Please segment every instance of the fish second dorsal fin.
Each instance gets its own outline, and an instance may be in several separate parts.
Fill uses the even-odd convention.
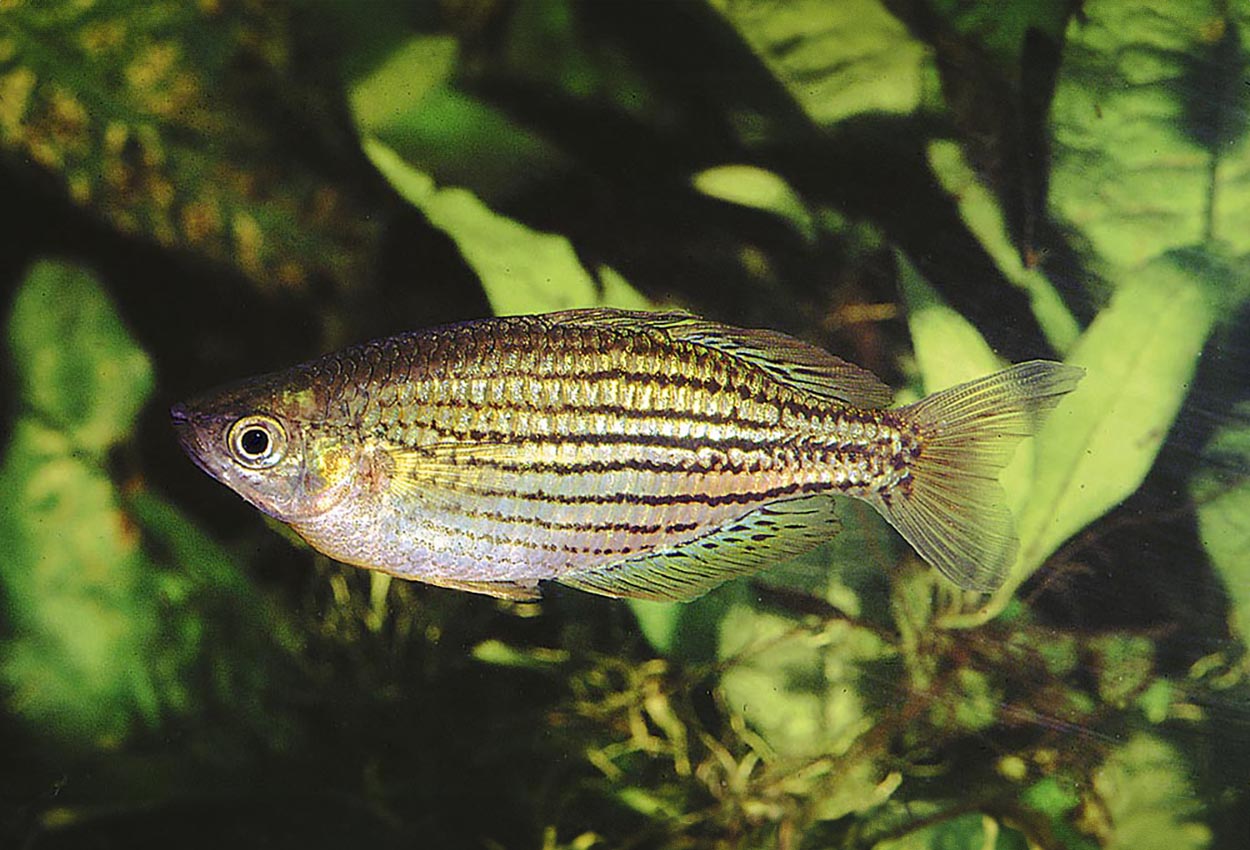
[[[555,577],[561,583],[600,595],[662,601],[687,601],[700,596],[729,579],[754,573],[797,556],[832,538],[841,527],[834,511],[834,501],[829,495],[817,495],[771,503],[694,540],[641,557],[625,560],[589,571]]]
[[[716,350],[765,372],[772,378],[816,396],[865,408],[885,407],[891,403],[893,391],[869,371],[839,358],[822,349],[776,331],[764,329],[743,329],[704,319],[689,313],[625,311],[608,308],[594,308],[549,314],[545,318],[555,324],[659,330],[671,340],[685,342]]]

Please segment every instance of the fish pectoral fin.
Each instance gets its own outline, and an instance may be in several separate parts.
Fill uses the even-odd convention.
[[[414,447],[391,445],[383,449],[389,459],[388,486],[392,492],[405,498],[426,502],[440,494],[455,492],[481,477],[481,471],[477,464],[484,461],[498,463],[517,456],[521,448],[517,443],[449,441]]]
[[[771,503],[688,542],[588,571],[558,576],[558,582],[586,591],[606,596],[665,601],[687,601],[696,598],[732,578],[752,574],[776,563],[782,563],[827,541],[840,530],[832,496],[818,495]]]
[[[870,371],[837,357],[821,348],[772,330],[739,328],[708,320],[684,312],[647,312],[592,308],[551,314],[550,319],[559,325],[613,326],[660,331],[672,340],[685,342],[713,349],[763,371],[774,379],[818,397],[866,408],[889,406],[894,392]]]
[[[424,575],[417,578],[421,582],[445,588],[470,592],[513,601],[537,601],[541,596],[537,580],[503,580],[499,581],[477,580],[461,580]]]

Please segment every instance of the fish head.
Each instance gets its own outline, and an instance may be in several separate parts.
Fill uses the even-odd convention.
[[[314,388],[292,389],[266,379],[217,391],[171,407],[171,418],[180,443],[195,464],[267,515],[286,523],[304,521],[327,512],[340,501],[348,483],[346,451],[318,425],[316,392]]]

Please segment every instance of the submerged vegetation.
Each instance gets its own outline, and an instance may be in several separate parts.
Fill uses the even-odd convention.
[[[379,0],[370,3],[143,0],[18,0],[0,4],[0,255],[6,376],[0,406],[0,843],[31,848],[267,846],[944,848],[1193,850],[1240,847],[1250,803],[1250,379],[1250,144],[1244,83],[1250,4],[1041,0],[986,5],[955,0],[723,0],[604,4],[566,0]],[[881,374],[908,400],[1032,356],[1066,360],[1088,374],[1004,475],[1023,545],[1005,588],[990,597],[954,593],[863,504],[841,505],[842,533],[822,549],[684,605],[613,601],[552,587],[540,603],[511,603],[392,580],[325,560],[198,472],[180,453],[165,414],[175,398],[368,338],[457,319],[595,305],[686,308],[722,321],[786,330]]]

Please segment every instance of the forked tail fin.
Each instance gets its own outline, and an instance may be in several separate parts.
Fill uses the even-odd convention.
[[[910,491],[899,490],[875,506],[925,560],[962,588],[991,593],[1003,584],[1016,557],[1018,540],[998,477],[1020,439],[1035,433],[1045,415],[1075,386],[1085,372],[1081,368],[1038,359],[1019,364],[994,374],[941,391],[896,411],[904,420],[918,426],[921,438],[920,453],[912,459]]]

